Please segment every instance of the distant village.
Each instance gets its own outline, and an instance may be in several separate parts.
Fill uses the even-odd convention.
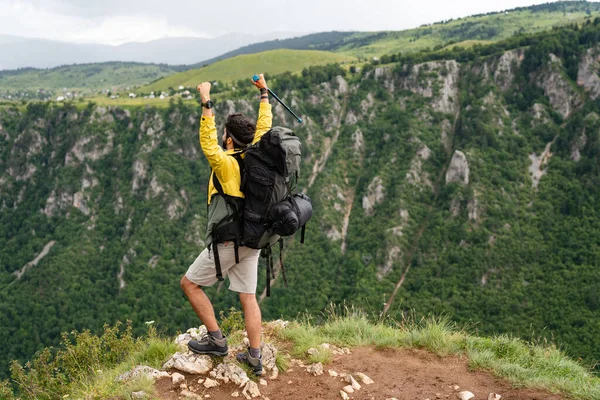
[[[147,99],[159,99],[180,98],[184,100],[195,100],[195,92],[191,88],[180,85],[177,89],[171,88],[167,91],[144,93],[137,93],[130,87],[122,89],[116,88],[108,89],[104,89],[98,92],[88,90],[82,91],[71,90],[67,88],[57,91],[43,89],[39,89],[35,91],[12,91],[0,92],[0,99],[11,101],[21,101],[36,100],[61,102],[70,101],[84,101],[89,98],[101,96],[116,100],[124,97],[132,99],[140,98]],[[218,86],[218,81],[213,83]]]

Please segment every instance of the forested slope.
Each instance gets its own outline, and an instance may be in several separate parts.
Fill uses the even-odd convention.
[[[275,123],[293,127],[305,145],[301,185],[314,200],[315,214],[308,228],[306,245],[290,239],[285,258],[289,289],[277,278],[271,298],[260,297],[264,317],[294,317],[306,310],[316,314],[331,302],[353,304],[370,312],[395,317],[443,313],[483,334],[510,332],[526,338],[550,338],[578,358],[598,359],[600,252],[600,130],[599,21],[472,50],[389,57],[390,65],[370,65],[353,75],[336,66],[308,68],[300,78],[282,74],[269,83],[306,121],[298,126],[280,106],[274,106]],[[9,359],[26,359],[43,346],[58,342],[60,332],[74,328],[99,330],[103,324],[130,318],[138,332],[151,319],[170,333],[198,323],[179,287],[179,279],[202,248],[206,211],[206,180],[210,170],[200,151],[197,135],[199,108],[175,102],[165,109],[84,107],[30,103],[25,108],[5,107],[0,112],[0,341],[5,344],[0,361],[5,373]],[[220,129],[227,114],[236,111],[256,115],[258,99],[251,87],[220,96],[216,111]],[[224,287],[210,290],[218,311],[236,304],[237,298]],[[258,286],[264,286],[262,268]]]

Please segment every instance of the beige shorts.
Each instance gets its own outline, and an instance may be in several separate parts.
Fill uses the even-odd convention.
[[[255,293],[257,285],[258,261],[260,250],[240,246],[238,250],[240,263],[235,264],[235,255],[233,242],[226,242],[218,245],[218,249],[222,273],[224,277],[228,276],[230,281],[229,289],[239,293]],[[211,286],[217,282],[213,251],[206,248],[200,254],[189,268],[185,275],[187,279],[196,284],[203,287]]]

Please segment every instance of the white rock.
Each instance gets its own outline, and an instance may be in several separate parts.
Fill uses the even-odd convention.
[[[331,346],[327,343],[323,343],[319,345],[320,348],[325,349],[330,349]]]
[[[307,350],[307,354],[310,355],[315,355],[319,353],[319,350],[315,348],[310,348]]]
[[[361,389],[361,386],[355,379],[352,375],[350,375],[346,377],[346,382],[350,383],[353,389],[356,390],[356,391]]]
[[[451,163],[447,171],[446,176],[446,183],[457,182],[461,183],[466,185],[469,184],[469,179],[470,171],[468,162],[466,157],[464,153],[458,150],[456,150],[452,158]]]
[[[277,379],[279,375],[279,370],[277,366],[275,366],[270,377],[270,379]]]
[[[342,390],[347,393],[352,394],[350,393],[354,393],[354,390],[352,386],[350,385],[344,386]]]
[[[267,386],[268,383],[267,382],[265,379],[260,379],[259,382],[259,384],[263,386]]]
[[[173,373],[171,377],[173,385],[177,385],[185,381],[185,377],[183,375],[176,372],[174,373]]]
[[[217,366],[210,374],[214,379],[222,381],[226,384],[232,382],[239,387],[241,387],[247,383],[249,379],[246,373],[242,368],[235,364],[230,364],[222,363]]]
[[[240,396],[240,393],[238,391],[234,391],[231,395],[231,397],[236,397],[236,398]]]
[[[488,397],[488,400],[500,400],[502,396],[499,394],[494,393],[490,393]]]
[[[206,355],[200,355],[189,353],[183,354],[178,352],[170,358],[163,366],[165,370],[173,368],[185,372],[192,374],[204,374],[211,370],[213,366],[213,363],[211,357]]]
[[[322,363],[318,362],[320,363],[313,364],[308,366],[306,370],[307,370],[307,372],[315,376],[318,376],[323,374],[324,372]]]
[[[124,381],[132,379],[136,379],[143,376],[147,377],[151,379],[157,379],[163,377],[163,373],[162,372],[148,366],[139,365],[131,370],[122,374],[115,379],[118,381]]]
[[[358,372],[358,373],[355,374],[360,378],[363,383],[369,385],[369,384],[373,384],[374,382],[372,379],[363,373]]]
[[[199,378],[197,382],[199,383],[197,384],[201,384],[205,381],[204,380],[203,378]]]
[[[142,391],[131,392],[131,398],[134,399],[144,399],[148,398],[148,396],[146,392]]]
[[[474,394],[468,391],[463,391],[459,393],[458,394],[458,398],[461,400],[469,400],[474,398],[475,396]]]
[[[196,400],[202,399],[202,397],[194,393],[187,390],[184,390],[180,392],[180,396],[186,398]]]
[[[261,348],[261,353],[263,368],[268,371],[272,371],[276,368],[277,350],[272,344],[268,343],[262,343]]]
[[[331,377],[337,377],[338,375],[338,373],[336,371],[329,369],[328,372]]]
[[[248,381],[245,386],[242,392],[243,395],[248,399],[249,399],[261,396],[261,394],[256,383],[252,381]]]
[[[216,381],[212,379],[208,378],[207,377],[203,384],[204,387],[207,388],[211,388],[219,386],[219,383]]]
[[[349,400],[350,398],[346,392],[342,391],[340,391],[340,394],[343,400]]]
[[[461,388],[457,385],[454,385],[452,386],[453,390],[457,391]]]
[[[203,397],[207,398],[211,398],[211,395],[209,394],[207,394]]]

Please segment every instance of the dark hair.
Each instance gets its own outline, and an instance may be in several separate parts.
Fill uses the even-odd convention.
[[[228,116],[225,126],[228,136],[232,136],[235,148],[240,148],[244,145],[250,144],[253,141],[256,130],[256,124],[249,118],[240,113],[236,113]]]

